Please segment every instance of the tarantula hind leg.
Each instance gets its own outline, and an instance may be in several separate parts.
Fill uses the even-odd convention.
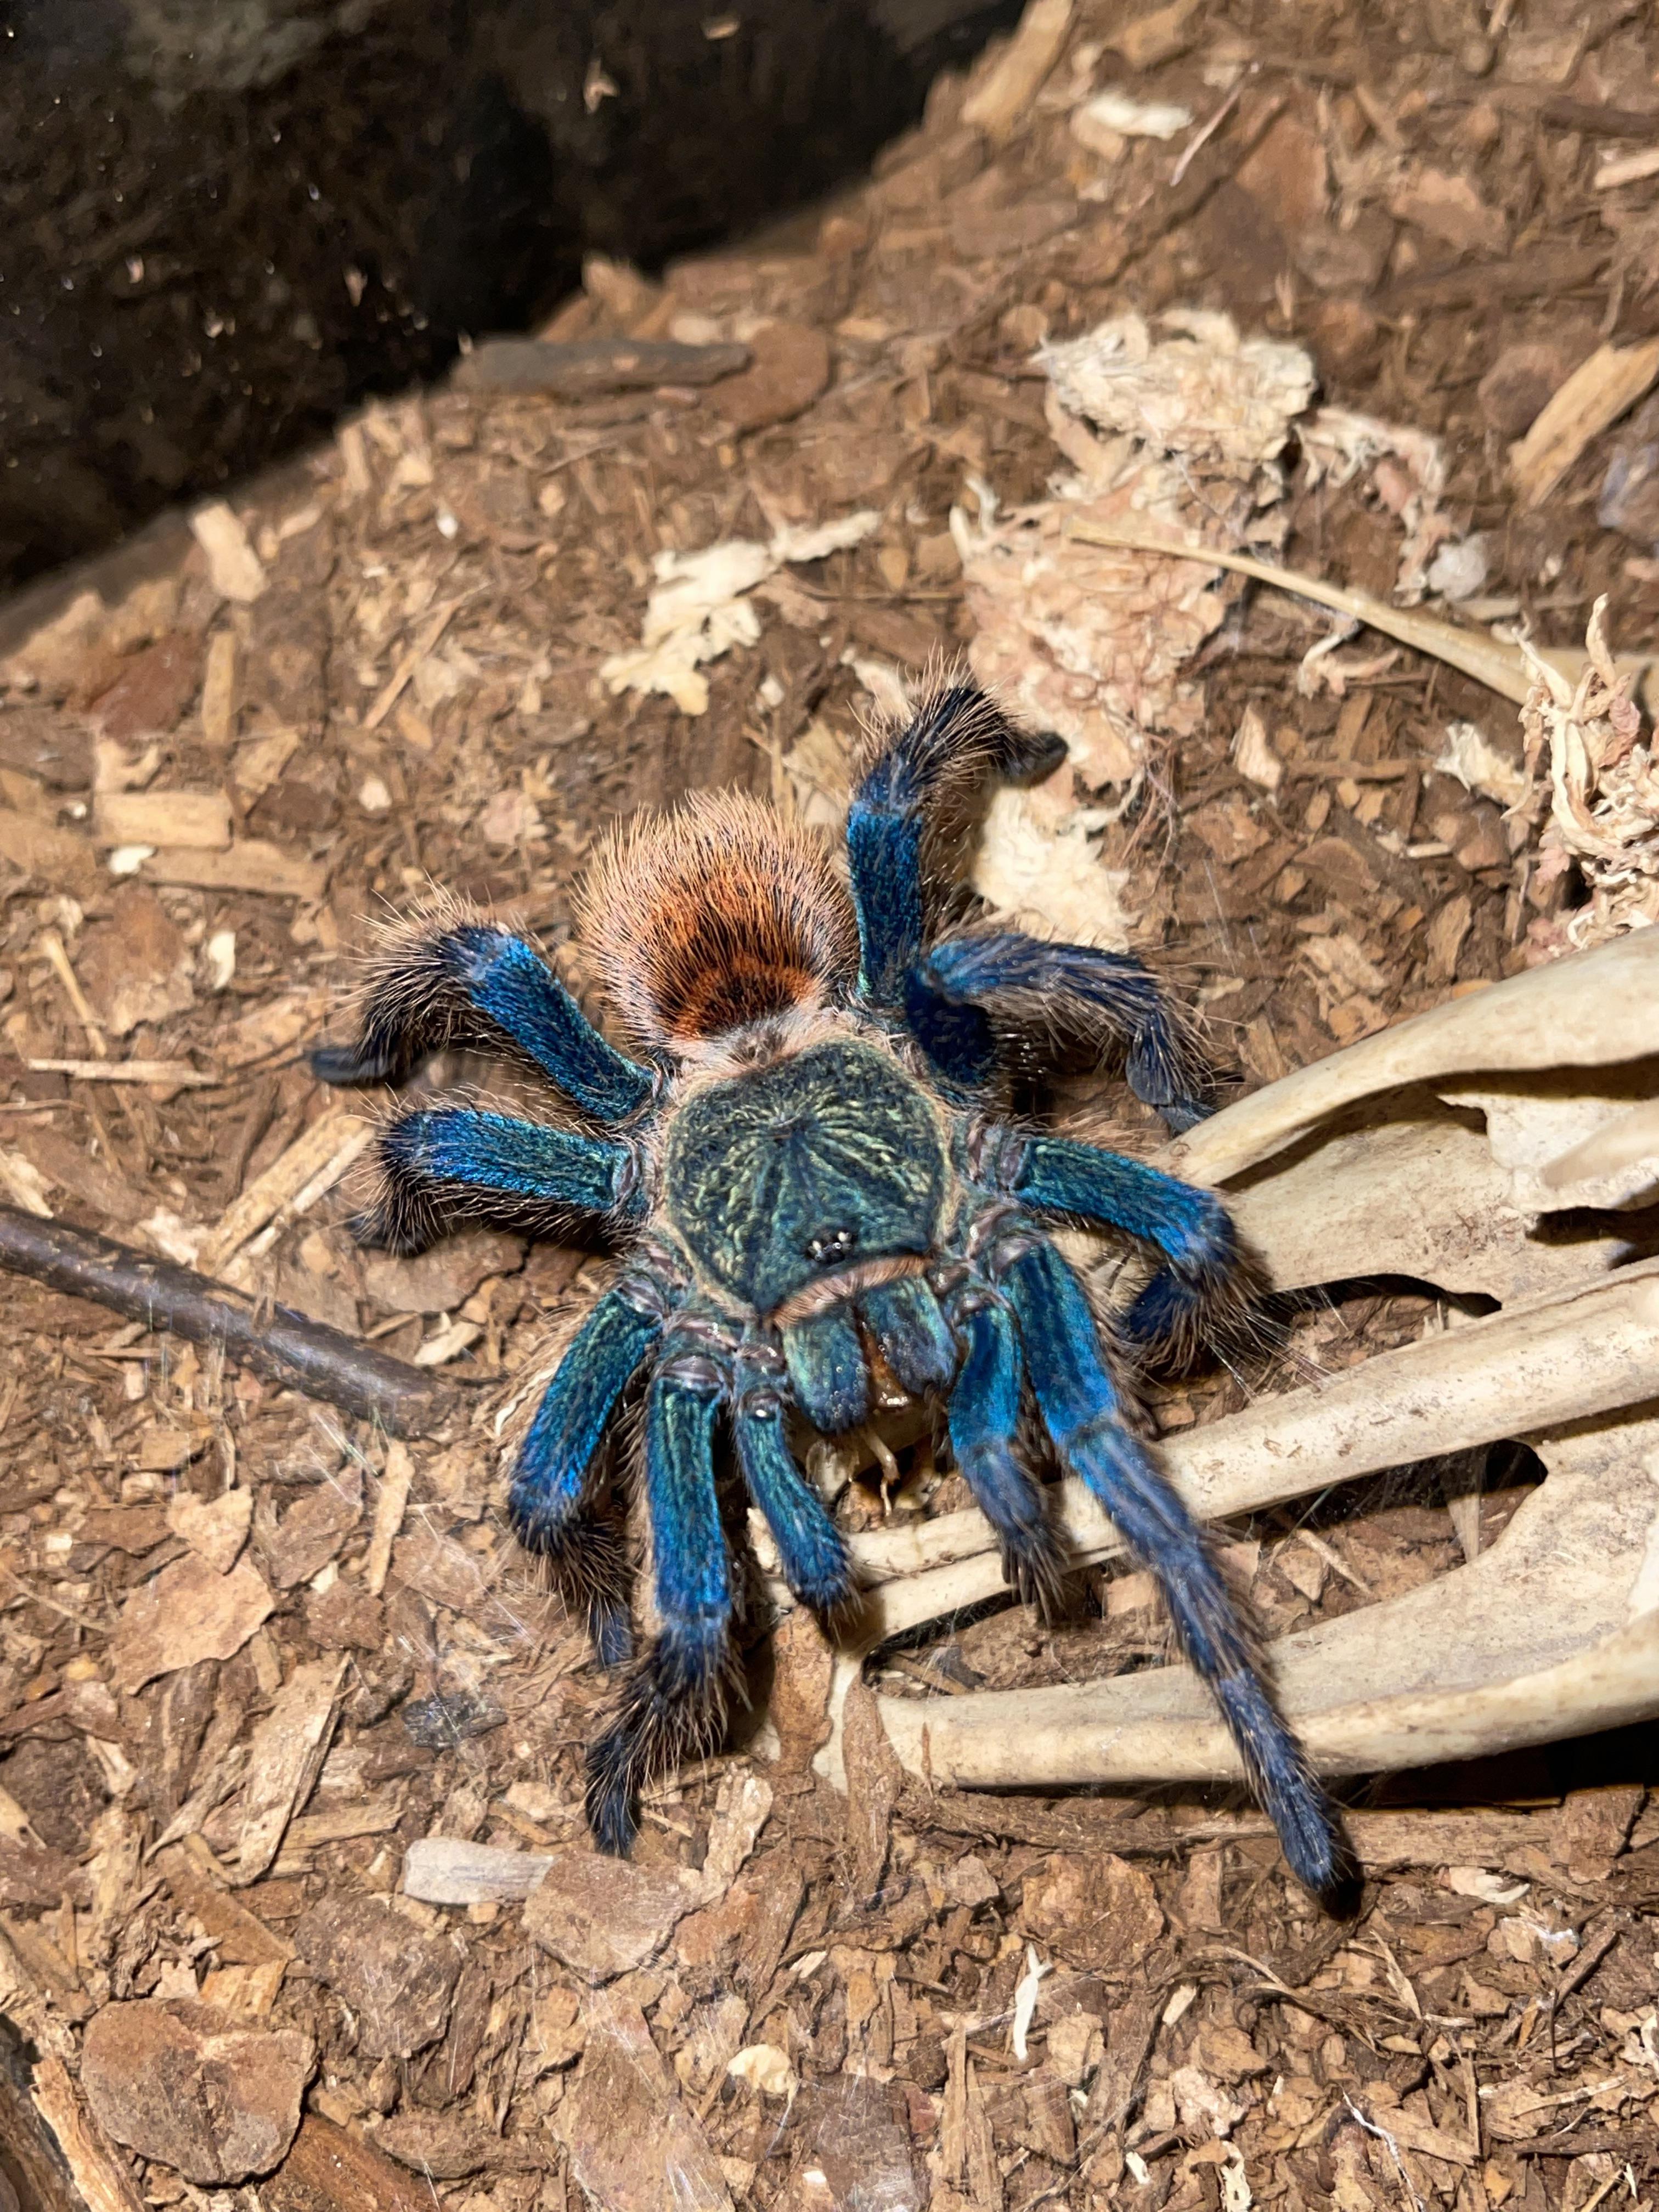
[[[916,982],[941,1004],[961,1012],[975,1009],[1007,1030],[1123,1052],[1125,1076],[1134,1096],[1157,1111],[1172,1133],[1183,1133],[1213,1110],[1217,1085],[1195,1028],[1170,1000],[1159,980],[1136,957],[1084,945],[1047,942],[1018,933],[981,930],[941,939],[916,966]]]
[[[585,1613],[599,1663],[607,1668],[622,1665],[632,1653],[626,1540],[616,1512],[602,1510],[591,1494],[592,1469],[616,1404],[660,1334],[660,1324],[612,1291],[599,1300],[566,1352],[542,1399],[520,1447],[509,1495],[508,1517],[526,1550],[548,1559],[556,1585],[573,1606]]]
[[[1022,782],[1054,771],[1065,758],[1065,743],[1052,732],[1032,733],[1011,722],[975,683],[938,684],[918,704],[909,722],[890,736],[870,760],[853,796],[847,824],[847,848],[859,926],[864,987],[878,1005],[902,1003],[906,973],[921,953],[929,931],[923,847],[942,814],[992,776]]]
[[[1052,1246],[1040,1241],[1025,1248],[1002,1270],[1001,1285],[1013,1308],[1038,1408],[1060,1455],[1109,1513],[1130,1546],[1158,1577],[1181,1646],[1221,1709],[1257,1798],[1273,1820],[1290,1868],[1312,1894],[1340,1909],[1352,1895],[1354,1860],[1340,1819],[1255,1665],[1250,1646],[1203,1533],[1122,1423],[1082,1285]]]

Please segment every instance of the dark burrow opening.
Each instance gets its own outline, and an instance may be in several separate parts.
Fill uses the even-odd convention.
[[[918,118],[933,78],[1018,19],[1018,0],[276,0],[230,12],[213,0],[12,0],[0,87],[0,589],[110,545],[168,504],[210,493],[322,437],[354,403],[439,375],[466,335],[529,328],[571,289],[590,250],[654,268],[673,254],[750,229],[866,169],[878,149]]]

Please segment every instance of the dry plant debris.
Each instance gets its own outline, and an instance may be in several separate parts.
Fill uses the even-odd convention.
[[[1294,29],[1249,4],[1036,0],[1020,30],[823,217],[647,277],[599,264],[544,338],[562,346],[745,348],[735,377],[582,397],[464,385],[368,411],[301,468],[198,512],[180,566],[100,571],[0,653],[0,1181],[28,1217],[234,1274],[257,1314],[283,1304],[455,1386],[453,1423],[404,1445],[235,1358],[9,1278],[0,1319],[0,2166],[57,2212],[107,2211],[565,2212],[573,2203],[907,2209],[1570,2208],[1653,2203],[1659,2162],[1659,1837],[1647,1729],[1547,1751],[1549,1701],[1650,1682],[1652,1438],[1636,1397],[1652,1366],[1651,761],[1605,638],[1640,658],[1659,611],[1651,350],[1658,115],[1653,26],[1626,8],[1314,7]],[[981,1525],[926,1437],[886,1439],[890,1467],[819,1466],[884,1606],[913,1608],[913,1634],[866,1668],[848,1804],[815,1768],[851,1670],[798,1618],[772,1639],[767,1696],[720,1754],[658,1795],[633,1869],[595,1863],[582,1837],[577,1756],[599,1696],[579,1634],[511,1549],[489,1477],[489,1411],[592,1288],[586,1255],[480,1237],[410,1261],[364,1259],[347,1235],[352,1144],[298,1057],[338,1019],[368,917],[448,883],[562,942],[581,860],[615,815],[728,781],[833,820],[860,713],[933,655],[991,652],[1067,715],[1075,755],[1056,787],[1000,801],[977,878],[994,903],[1164,959],[1245,1078],[1241,1100],[1183,1147],[1185,1170],[1226,1186],[1282,1284],[1312,1292],[1267,1373],[1201,1377],[1154,1401],[1171,1468],[1225,1511],[1224,1554],[1337,1748],[1459,1762],[1355,1788],[1366,1892],[1354,1923],[1321,1923],[1285,1882],[1266,1826],[1213,1772],[1145,1579],[1078,1513],[1077,1614],[1047,1626],[1001,1602]],[[991,1698],[1112,1704],[1182,1778],[980,1793],[949,1787],[942,1753]],[[703,599],[675,692],[610,688],[605,667],[636,654],[666,563]],[[1063,535],[1092,510],[1204,549],[1186,562]],[[1405,1624],[1389,1712],[1366,1709],[1375,1613]],[[736,544],[765,556],[742,586],[696,567]],[[163,2057],[191,2091],[155,2107],[146,2069]],[[1193,382],[1202,439],[1159,411]],[[1450,1453],[1405,1484],[1382,1472],[1431,1447]],[[1041,1740],[1076,1763],[1103,1732]]]

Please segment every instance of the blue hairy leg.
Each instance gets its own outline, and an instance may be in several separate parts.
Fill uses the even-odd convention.
[[[849,1601],[854,1588],[845,1545],[819,1497],[797,1466],[787,1443],[782,1407],[771,1393],[755,1393],[740,1401],[734,1414],[733,1431],[739,1465],[751,1498],[764,1517],[776,1545],[784,1579],[796,1599],[820,1612],[830,1612]]]
[[[413,1112],[386,1126],[375,1140],[382,1187],[376,1204],[352,1224],[360,1243],[405,1255],[422,1250],[459,1220],[491,1220],[537,1235],[555,1236],[631,1212],[632,1166],[629,1149],[615,1141],[463,1108]]]
[[[507,1512],[515,1534],[528,1550],[549,1556],[569,1595],[584,1607],[600,1663],[613,1667],[627,1656],[631,1641],[625,1559],[615,1523],[592,1510],[588,1477],[616,1404],[660,1335],[660,1323],[613,1291],[601,1297],[568,1348],[523,1438],[511,1486]]]
[[[995,932],[951,938],[934,945],[917,969],[915,982],[944,1006],[1000,1018],[1011,1027],[1087,1041],[1121,1042],[1126,1050],[1126,1078],[1136,1097],[1154,1108],[1175,1133],[1188,1128],[1212,1110],[1213,1077],[1191,1031],[1174,1012],[1158,980],[1137,959],[1091,947],[1042,941],[1016,932]]]
[[[645,1782],[713,1736],[722,1712],[724,1677],[728,1665],[732,1598],[726,1541],[720,1520],[712,1456],[714,1428],[724,1389],[718,1378],[694,1357],[676,1363],[671,1354],[654,1373],[647,1397],[644,1460],[660,1630],[653,1647],[629,1679],[616,1719],[587,1757],[586,1811],[597,1847],[613,1855],[626,1855],[637,1829],[639,1797]]]
[[[1023,1463],[1016,1445],[1021,1407],[1023,1370],[1016,1331],[1007,1312],[997,1306],[983,1304],[955,1313],[965,1351],[948,1407],[950,1439],[956,1463],[1001,1543],[1006,1574],[1024,1601],[1051,1606],[1058,1593],[1061,1565],[1060,1547],[1048,1524],[1042,1488]]]
[[[946,1389],[957,1366],[957,1346],[933,1290],[920,1276],[908,1276],[860,1293],[856,1308],[896,1379],[913,1395]]]
[[[1016,1316],[1039,1409],[1061,1460],[1086,1484],[1134,1550],[1159,1578],[1182,1649],[1217,1699],[1260,1801],[1273,1820],[1290,1866],[1311,1893],[1328,1897],[1343,1887],[1350,1864],[1334,1810],[1253,1665],[1245,1634],[1202,1533],[1138,1443],[1121,1425],[1120,1409],[1083,1285],[1052,1246],[1036,1242],[1006,1265],[1000,1280]]]
[[[1218,1196],[1120,1154],[1067,1139],[1038,1135],[1024,1140],[1008,1188],[1030,1206],[1114,1227],[1158,1249],[1165,1261],[1118,1325],[1132,1343],[1154,1349],[1173,1345],[1182,1350],[1211,1322],[1221,1334],[1236,1324],[1248,1297],[1249,1277],[1233,1223]]]
[[[433,1051],[466,1043],[486,1048],[517,1048],[582,1110],[603,1121],[620,1121],[641,1108],[651,1096],[652,1075],[611,1047],[588,1022],[565,987],[526,941],[493,926],[471,923],[413,938],[384,961],[365,1006],[357,1045],[324,1047],[313,1054],[312,1066],[319,1079],[333,1084],[402,1083]]]
[[[586,1480],[614,1408],[628,1383],[661,1334],[661,1323],[612,1290],[600,1298],[566,1350],[545,1391],[520,1448],[509,1495],[508,1516],[520,1540],[532,1553],[556,1552],[582,1498]]]
[[[943,805],[992,775],[1022,780],[1053,769],[1065,756],[1060,739],[1015,729],[975,684],[967,683],[939,687],[920,703],[912,720],[871,763],[855,790],[848,818],[846,842],[860,942],[860,993],[871,1003],[900,1014],[939,1072],[956,1083],[984,1081],[994,1066],[994,1044],[989,1025],[977,1011],[953,1006],[915,972],[927,943],[930,921],[924,861],[926,842]]]

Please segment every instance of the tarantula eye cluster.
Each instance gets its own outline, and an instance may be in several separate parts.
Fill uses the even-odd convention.
[[[363,1242],[407,1253],[479,1218],[539,1235],[608,1239],[619,1267],[562,1358],[515,1449],[510,1510],[518,1533],[584,1601],[600,1662],[627,1669],[613,1722],[589,1754],[588,1819],[603,1849],[629,1848],[643,1784],[717,1731],[733,1662],[734,1582],[719,1480],[734,1464],[800,1602],[830,1613],[855,1596],[845,1544],[791,1449],[788,1413],[834,1437],[869,1418],[875,1368],[939,1408],[953,1458],[1000,1540],[1009,1577],[1025,1594],[1049,1589],[1064,1568],[1032,1447],[1084,1481],[1161,1581],[1182,1647],[1212,1690],[1296,1873],[1316,1893],[1333,1893],[1346,1872],[1338,1820],[1274,1705],[1205,1540],[1124,1419],[1111,1352],[1083,1285],[1048,1234],[1056,1223],[1108,1224],[1148,1247],[1157,1270],[1114,1332],[1141,1359],[1182,1353],[1239,1304],[1243,1263],[1219,1201],[1135,1160],[1006,1121],[1011,1068],[1068,1041],[1121,1050],[1130,1088],[1178,1131],[1208,1110],[1206,1065],[1153,977],[1132,957],[957,921],[937,871],[944,826],[988,778],[1025,779],[1057,764],[1056,740],[1023,733],[971,684],[936,687],[905,726],[874,743],[846,823],[844,877],[824,847],[746,798],[720,794],[631,825],[603,854],[585,893],[583,937],[635,1058],[604,1039],[530,945],[477,917],[449,909],[397,939],[371,975],[358,1044],[319,1051],[315,1071],[329,1083],[399,1083],[438,1048],[459,1042],[505,1055],[550,1084],[567,1109],[557,1126],[456,1105],[408,1112],[379,1136],[380,1198],[358,1226]],[[624,1405],[643,1403],[640,1471],[649,1519],[659,1632],[635,1656],[627,1553],[607,1449]]]

